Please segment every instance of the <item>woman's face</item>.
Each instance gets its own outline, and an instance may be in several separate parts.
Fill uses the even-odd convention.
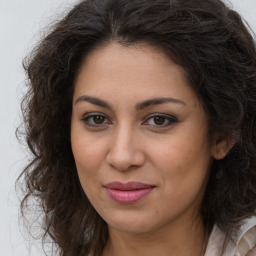
[[[72,148],[80,181],[86,195],[96,210],[107,223],[111,229],[127,232],[148,232],[180,223],[188,223],[198,215],[200,206],[204,193],[212,160],[210,139],[208,133],[208,124],[205,112],[197,97],[186,80],[184,70],[175,64],[162,53],[151,47],[139,44],[130,47],[126,47],[113,43],[90,52],[86,58],[79,72],[74,91],[71,127],[71,136]]]

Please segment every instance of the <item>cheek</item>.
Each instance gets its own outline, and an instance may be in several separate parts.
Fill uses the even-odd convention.
[[[92,145],[88,145],[87,143],[83,143],[83,141],[74,141],[72,144],[72,148],[73,154],[76,164],[84,170],[91,171],[95,170],[97,165],[100,164],[100,161],[99,161],[101,153],[98,146]]]
[[[184,139],[180,139],[176,137],[169,141],[161,144],[156,145],[154,148],[154,152],[151,157],[154,158],[154,162],[163,167],[161,169],[173,169],[179,171],[179,172],[184,171],[190,172],[190,170],[195,168],[199,170],[204,170],[208,163],[211,157],[210,151],[207,143],[203,139],[202,142],[195,139],[188,138],[184,137]]]
[[[195,195],[206,185],[211,163],[212,161],[208,142],[206,140],[204,134],[200,135],[195,134],[185,136],[183,131],[180,136],[176,136],[164,143],[159,144],[155,146],[154,154],[151,156],[155,165],[161,174],[163,183],[167,194],[176,195],[177,198],[191,195]]]
[[[193,205],[193,209],[197,212],[203,198],[205,189],[207,184],[211,160],[209,156],[206,152],[206,148],[197,149],[193,146],[189,146],[186,142],[173,143],[174,143],[166,147],[161,154],[155,155],[155,161],[158,161],[158,169],[161,174],[161,184],[163,196],[162,201],[158,208],[163,212],[172,216],[177,216],[186,209],[188,209]]]
[[[95,187],[95,185],[99,179],[99,173],[97,170],[100,168],[99,163],[100,163],[99,158],[99,148],[93,144],[91,145],[88,144],[89,141],[84,139],[83,136],[72,136],[71,143],[72,141],[72,149],[75,162],[79,179],[82,187],[88,199],[93,199],[97,193],[98,187]]]
[[[78,174],[80,182],[86,194],[90,191],[90,187],[93,182],[98,179],[98,173],[97,171],[100,167],[100,158],[101,154],[100,151],[101,147],[98,146],[90,137],[91,136],[86,136],[85,131],[79,125],[73,124],[71,127],[71,142],[72,150],[75,161]]]
[[[87,132],[85,130],[81,125],[74,122],[71,127],[71,143],[73,155],[79,172],[86,172],[93,171],[97,170],[97,165],[99,165],[104,155],[105,146],[104,145],[104,140],[95,140],[94,136],[91,135]]]

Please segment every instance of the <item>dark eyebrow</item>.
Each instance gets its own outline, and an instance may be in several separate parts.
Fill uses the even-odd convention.
[[[165,103],[173,103],[177,104],[186,105],[184,102],[178,99],[171,98],[167,98],[163,97],[164,98],[158,98],[150,99],[140,103],[136,104],[136,110],[141,110],[145,108],[149,107],[153,105],[157,105]]]
[[[106,108],[112,109],[110,105],[106,102],[98,98],[90,96],[84,95],[79,97],[78,97],[75,102],[75,104],[80,103],[78,102],[86,101],[95,105],[96,105]]]
[[[135,110],[141,110],[145,108],[149,107],[153,105],[157,105],[167,103],[174,103],[176,104],[187,105],[182,101],[178,99],[170,98],[161,97],[163,98],[155,98],[144,101],[140,103],[137,103],[135,108],[137,109]],[[112,107],[106,102],[98,98],[90,96],[84,95],[82,95],[76,99],[75,104],[79,103],[80,102],[85,101],[105,108],[112,109]]]

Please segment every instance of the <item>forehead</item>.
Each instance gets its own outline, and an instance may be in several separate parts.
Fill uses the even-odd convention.
[[[92,51],[85,57],[78,74],[75,86],[75,91],[82,89],[93,90],[104,89],[108,86],[117,86],[116,90],[125,89],[134,90],[145,89],[145,88],[158,91],[161,89],[159,85],[171,85],[177,82],[177,90],[180,83],[189,87],[190,87],[186,74],[183,68],[175,64],[164,52],[157,48],[140,43],[127,47],[114,42],[97,48]],[[173,85],[173,90],[176,88]]]

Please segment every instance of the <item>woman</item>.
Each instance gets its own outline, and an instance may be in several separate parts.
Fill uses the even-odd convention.
[[[42,41],[25,65],[28,76],[29,90],[23,102],[23,108],[28,146],[33,154],[33,159],[20,176],[25,179],[27,192],[22,202],[23,212],[32,198],[32,206],[38,205],[38,210],[43,218],[44,238],[50,237],[55,244],[60,255],[104,255],[153,255],[228,256],[255,255],[256,235],[256,131],[256,53],[253,39],[237,13],[218,0],[197,1],[193,0],[86,0],[78,4],[62,19]]]

